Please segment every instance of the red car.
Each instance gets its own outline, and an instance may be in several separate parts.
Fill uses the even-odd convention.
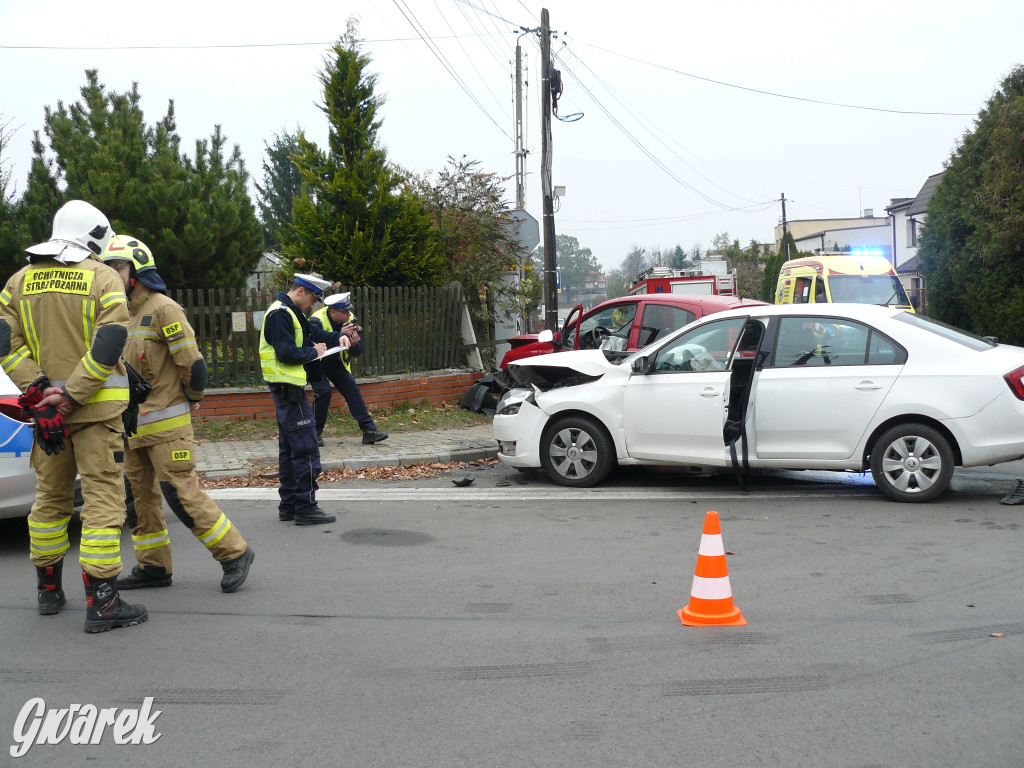
[[[507,341],[513,346],[504,356],[500,364],[501,371],[488,374],[471,386],[459,404],[468,410],[492,415],[501,395],[511,385],[504,372],[509,363],[529,357],[573,349],[603,349],[608,358],[623,357],[706,315],[743,306],[767,304],[761,301],[721,295],[655,293],[631,295],[609,300],[584,313],[582,305],[576,305],[570,312],[562,329],[552,337],[549,331],[513,337]]]
[[[512,347],[503,357],[500,367],[505,370],[509,363],[523,358],[570,349],[601,349],[611,352],[633,352],[706,315],[743,306],[762,305],[766,302],[733,296],[655,293],[626,296],[605,301],[584,314],[582,305],[576,305],[569,314],[563,327],[551,341],[540,341],[537,334],[521,335],[508,340]]]

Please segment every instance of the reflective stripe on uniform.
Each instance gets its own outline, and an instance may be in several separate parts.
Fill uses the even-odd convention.
[[[184,349],[190,348],[198,348],[195,338],[190,338],[168,345],[168,350],[172,355]]]
[[[165,431],[175,429],[189,425],[191,422],[191,417],[189,413],[184,415],[175,417],[150,424],[144,425],[139,425],[137,432],[131,438],[139,438]]]
[[[95,309],[93,300],[85,299],[82,304],[82,311],[83,333],[84,342],[87,349],[90,347],[93,336],[95,321]]]
[[[30,350],[34,360],[40,361],[38,336],[33,321],[30,302],[26,299],[22,299],[19,303],[24,335],[26,343]]]
[[[82,357],[82,362],[87,371],[95,378],[106,382],[113,370],[113,366],[107,366],[102,364],[95,360],[90,350]]]
[[[79,563],[94,565],[106,565],[120,563],[120,529],[114,528],[83,528],[81,536],[80,553]]]
[[[22,346],[0,362],[0,365],[5,373],[10,374],[17,366],[21,362],[26,358],[30,356],[30,349],[26,346]]]
[[[113,375],[108,377],[101,387],[87,402],[92,403],[108,401],[119,401],[128,402],[128,396],[129,392],[128,387],[129,382],[127,376]],[[51,386],[62,387],[66,386],[67,380],[56,380],[51,382]]]
[[[69,516],[52,522],[45,522],[29,520],[30,546],[30,551],[34,554],[46,556],[62,554],[69,549],[69,540],[67,534],[67,528],[71,517]]]
[[[227,534],[231,527],[230,521],[223,512],[222,512],[216,524],[205,533],[197,534],[197,537],[206,547],[211,548]]]
[[[104,309],[116,303],[121,302],[127,303],[127,299],[124,293],[115,291],[101,296],[99,300],[100,304]]]
[[[147,550],[169,545],[169,534],[167,529],[153,533],[137,535],[132,534],[133,546],[136,551]]]
[[[159,338],[158,332],[154,329],[150,327],[140,327],[135,329],[129,330],[128,338],[152,338],[154,339]]]
[[[189,413],[190,407],[189,402],[184,402],[159,410],[146,412],[139,415],[138,422],[139,425],[150,424],[171,417]]]
[[[2,291],[0,291],[0,304],[3,304],[5,306],[9,305],[12,295],[10,292],[5,289]]]
[[[187,401],[158,410],[140,414],[138,421],[138,431],[133,437],[141,437],[186,426],[191,424],[190,405]]]

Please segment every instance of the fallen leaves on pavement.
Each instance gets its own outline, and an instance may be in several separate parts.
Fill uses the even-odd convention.
[[[346,469],[323,472],[318,479],[319,484],[348,480],[402,481],[436,477],[455,470],[480,469],[498,464],[500,460],[496,458],[490,458],[467,462],[429,463],[395,466],[375,466],[358,469]],[[261,473],[254,472],[248,476],[207,479],[200,474],[200,487],[207,489],[254,487],[278,487],[277,471],[271,469]]]

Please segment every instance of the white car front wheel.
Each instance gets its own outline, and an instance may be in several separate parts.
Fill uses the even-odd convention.
[[[547,473],[556,484],[572,487],[589,487],[601,482],[610,472],[614,463],[614,445],[606,430],[595,420],[582,416],[569,416],[556,421],[547,427],[541,438],[541,463]]]

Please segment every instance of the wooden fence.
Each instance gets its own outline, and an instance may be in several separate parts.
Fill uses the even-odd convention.
[[[466,353],[461,334],[463,298],[461,286],[454,284],[441,288],[417,287],[373,288],[350,288],[357,322],[363,328],[364,353],[353,361],[352,370],[355,377],[371,377],[412,372],[466,367]],[[209,387],[236,387],[257,386],[263,383],[259,362],[259,337],[264,310],[274,301],[274,294],[266,291],[209,289],[172,291],[168,294],[184,308],[209,366]]]

